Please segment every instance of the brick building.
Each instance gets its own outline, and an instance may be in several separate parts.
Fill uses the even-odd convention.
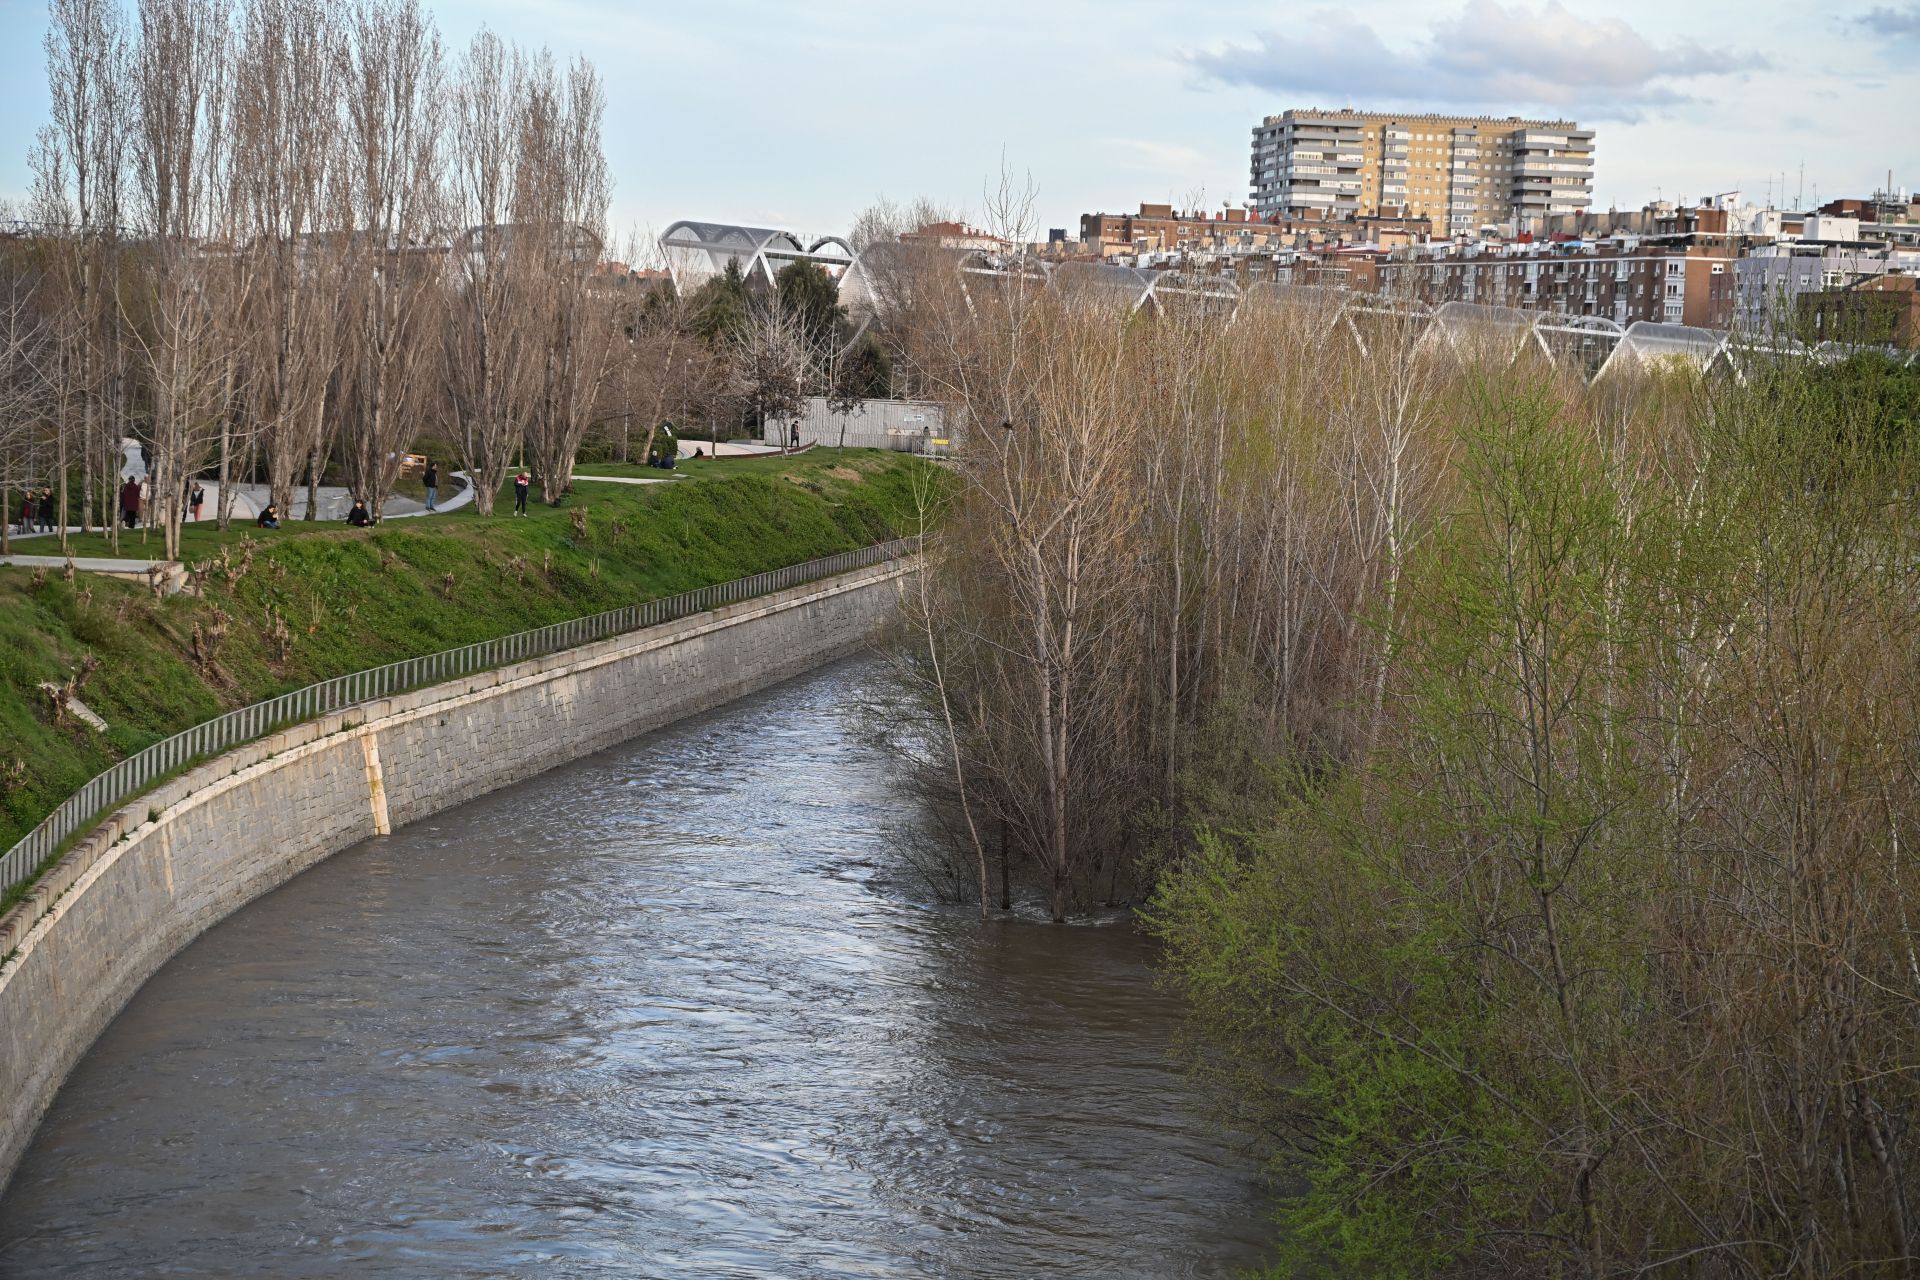
[[[1861,280],[1850,287],[1820,290],[1800,295],[1796,300],[1806,336],[1813,341],[1829,340],[1852,343],[1891,344],[1910,349],[1920,348],[1920,276],[1885,274]]]
[[[1220,212],[1184,213],[1167,204],[1143,202],[1135,214],[1088,213],[1080,216],[1080,243],[1089,249],[1099,245],[1105,254],[1226,254],[1335,245],[1364,244],[1390,248],[1427,242],[1429,235],[1426,220],[1403,217],[1397,208],[1366,216],[1331,216],[1319,210],[1257,218],[1244,207],[1229,207]]]

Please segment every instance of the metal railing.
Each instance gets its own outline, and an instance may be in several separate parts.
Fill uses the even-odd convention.
[[[344,675],[231,711],[154,744],[110,767],[73,794],[0,858],[0,891],[8,892],[32,876],[65,841],[152,784],[189,764],[294,725],[364,702],[559,651],[896,559],[911,551],[914,539],[900,539],[550,626]]]

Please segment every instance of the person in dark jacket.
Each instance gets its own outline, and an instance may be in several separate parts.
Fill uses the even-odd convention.
[[[34,506],[32,491],[28,490],[21,495],[16,524],[16,532],[23,534],[30,532],[32,523]],[[5,512],[0,512],[0,516],[4,516]]]
[[[371,526],[374,522],[370,512],[363,500],[356,499],[346,517],[347,522],[350,526],[363,528]]]
[[[125,527],[131,529],[138,528],[141,502],[140,484],[136,478],[128,477],[120,492],[120,506]]]
[[[527,504],[531,478],[526,472],[522,471],[515,476],[514,481],[515,504],[514,515],[523,516],[527,514]]]
[[[56,501],[54,491],[50,486],[42,490],[39,505],[39,527],[42,532],[54,532],[56,513]]]
[[[269,503],[261,510],[256,518],[256,527],[264,529],[279,529],[280,523],[276,505]]]
[[[426,463],[422,478],[425,494],[425,508],[427,512],[437,511],[437,498],[438,470],[436,464],[429,458]]]
[[[200,520],[205,497],[204,488],[197,481],[192,483],[188,499],[192,520],[196,521]]]

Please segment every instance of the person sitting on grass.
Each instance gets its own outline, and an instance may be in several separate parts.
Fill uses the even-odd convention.
[[[280,523],[277,508],[274,504],[268,503],[258,514],[255,521],[256,527],[263,529],[279,529]]]
[[[371,526],[374,522],[373,518],[363,500],[356,499],[346,517],[347,522],[350,526],[363,528]]]

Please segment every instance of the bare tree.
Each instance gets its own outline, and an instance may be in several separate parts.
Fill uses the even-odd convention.
[[[96,490],[108,509],[119,473],[127,391],[117,283],[122,260],[119,248],[131,102],[127,43],[119,7],[108,0],[53,0],[45,44],[52,121],[35,152],[35,208],[40,222],[63,228],[50,245],[60,269],[52,280],[69,300],[63,342],[62,405],[79,420],[62,429],[62,439],[72,437],[80,455],[83,491],[78,506],[82,528],[91,526]],[[63,449],[59,479],[62,540],[72,504],[66,491],[68,469]],[[102,509],[103,520],[112,537],[118,536],[110,510]]]
[[[235,357],[239,341],[236,288],[243,268],[231,246],[229,98],[231,87],[231,8],[222,0],[145,0],[140,9],[140,37],[132,62],[137,115],[132,152],[141,221],[149,232],[135,289],[123,305],[142,369],[149,404],[151,456],[149,512],[162,529],[166,557],[177,558],[184,507],[182,486],[227,435],[234,396]]]
[[[444,251],[433,246],[444,221],[443,193],[439,181],[443,69],[439,36],[415,0],[358,0],[351,12],[341,54],[341,86],[346,105],[344,134],[350,196],[345,203],[349,236],[349,358],[342,373],[347,473],[352,489],[378,517],[401,469],[403,452],[435,397],[442,346],[437,320]]]
[[[304,468],[312,485],[331,435],[325,400],[338,359],[341,331],[341,238],[336,234],[344,176],[341,166],[337,85],[341,56],[330,12],[319,0],[250,0],[245,11],[236,66],[234,201],[244,245],[241,250],[252,287],[245,291],[242,404],[264,447],[271,501],[283,512],[293,511],[293,485]],[[225,474],[219,514],[224,525],[232,512]]]
[[[617,458],[627,462],[635,453],[632,435],[636,422],[641,428],[637,452],[643,458],[652,455],[662,426],[672,420],[678,432],[686,432],[698,412],[709,412],[728,398],[726,352],[695,333],[692,300],[664,280],[620,305],[620,332],[614,337],[614,369],[609,379],[602,421]],[[629,249],[625,257],[638,266],[659,263],[657,247],[650,256]]]
[[[760,426],[796,418],[804,411],[806,397],[814,391],[816,375],[832,353],[798,316],[771,298],[757,300],[744,327],[732,338],[730,354],[730,384],[734,402]]]
[[[519,202],[522,148],[528,140],[529,84],[525,57],[484,30],[471,43],[453,91],[452,144],[456,190],[455,207],[464,230],[454,238],[448,270],[444,368],[452,411],[459,430],[462,454],[480,513],[488,516],[526,432],[534,407],[542,343],[526,312],[539,293],[541,265],[528,250],[532,239],[514,220]]]
[[[40,312],[43,303],[41,274],[17,245],[0,244],[0,555],[10,550],[10,538],[16,509],[16,479],[24,470],[36,423],[43,421],[50,365],[59,356]]]
[[[603,87],[591,64],[578,60],[561,77],[549,57],[542,57],[530,71],[516,203],[516,251],[524,257],[523,267],[537,275],[537,288],[525,311],[543,339],[538,402],[528,431],[528,448],[547,503],[557,503],[570,486],[578,450],[593,422],[615,364],[624,292],[595,272],[605,235],[605,220],[610,188],[600,137],[606,104]]]

